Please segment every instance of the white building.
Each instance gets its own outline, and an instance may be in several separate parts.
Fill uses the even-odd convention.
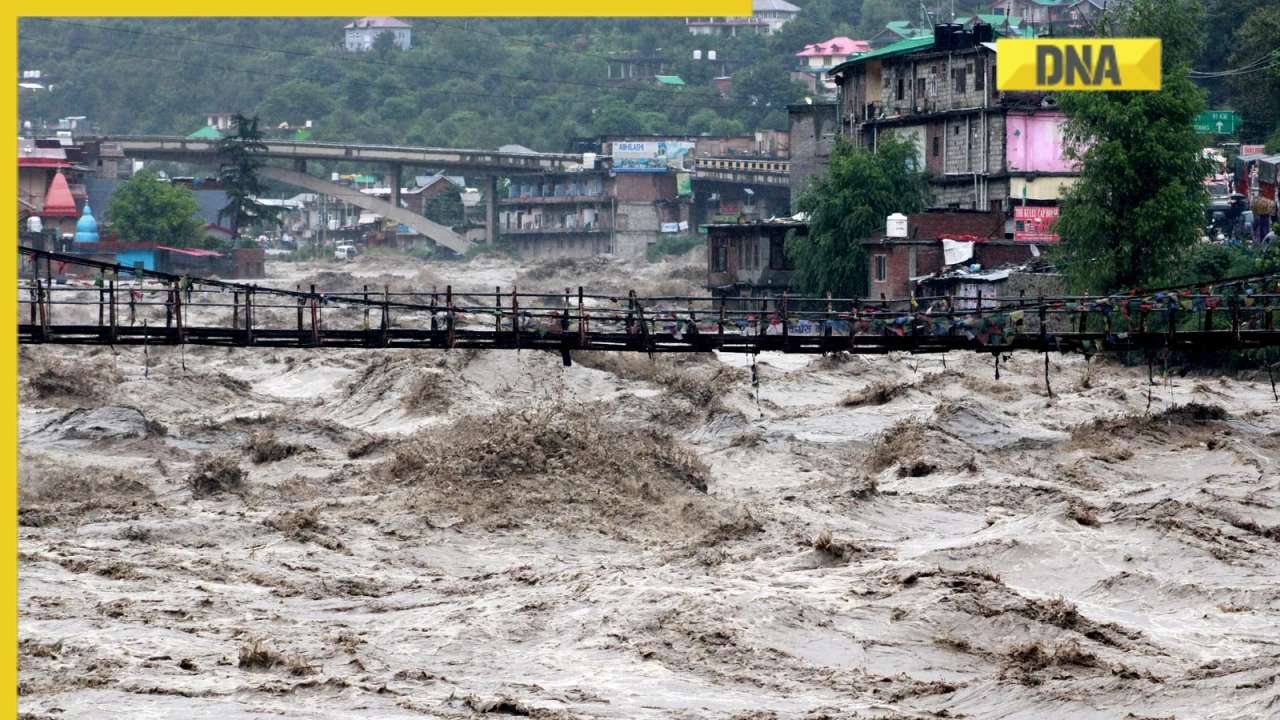
[[[772,34],[799,14],[800,8],[784,0],[752,0],[752,14],[747,17],[686,17],[686,24],[688,31],[695,35],[727,34],[736,36],[739,32]]]
[[[364,17],[344,25],[344,40],[345,50],[354,52],[371,50],[378,36],[384,33],[391,33],[395,47],[402,49],[411,48],[411,25],[393,17]]]

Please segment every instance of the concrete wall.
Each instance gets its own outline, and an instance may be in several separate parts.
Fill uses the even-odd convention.
[[[1064,156],[1063,128],[1066,118],[1060,111],[1047,112],[1008,112],[1006,119],[1007,169],[1011,172],[1072,172],[1076,170],[1075,164]]]
[[[793,210],[797,199],[810,185],[815,178],[825,174],[835,137],[839,130],[837,122],[837,106],[833,104],[806,105],[789,106],[789,138],[791,163],[790,186],[790,196]]]

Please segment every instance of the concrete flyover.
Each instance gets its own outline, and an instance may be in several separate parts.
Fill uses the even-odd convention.
[[[440,245],[460,254],[467,252],[474,244],[447,227],[415,213],[386,201],[361,192],[357,189],[312,176],[300,171],[273,166],[263,166],[259,172],[264,177],[317,193],[333,197],[355,206],[378,214],[390,220],[407,226]]]
[[[298,161],[345,162],[421,167],[444,170],[469,171],[473,174],[501,176],[518,173],[563,172],[581,165],[582,156],[574,154],[534,153],[512,153],[484,150],[374,145],[340,143],[266,140],[263,157]],[[100,136],[85,138],[86,143],[117,147],[125,157],[147,160],[164,160],[197,164],[210,164],[216,162],[218,141],[162,136]]]

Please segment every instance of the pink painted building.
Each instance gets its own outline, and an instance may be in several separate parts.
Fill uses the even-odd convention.
[[[1006,117],[1006,152],[1007,168],[1010,173],[1076,173],[1075,164],[1066,158],[1064,151],[1063,126],[1066,120],[1061,112],[1011,112]]]

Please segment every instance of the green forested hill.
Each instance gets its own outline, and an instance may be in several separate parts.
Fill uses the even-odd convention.
[[[774,36],[708,37],[687,34],[683,19],[413,19],[413,49],[404,52],[386,46],[365,54],[342,51],[342,26],[352,18],[23,19],[20,26],[20,68],[42,70],[55,91],[22,95],[21,118],[36,121],[83,114],[103,132],[185,134],[201,127],[205,111],[257,112],[267,126],[313,120],[315,139],[479,147],[518,143],[540,150],[564,150],[569,138],[606,133],[682,132],[726,134],[786,126],[785,104],[803,99],[804,91],[789,80],[795,53],[809,43],[840,35],[870,39],[892,18],[920,20],[922,3],[909,0],[794,0],[802,14]],[[1204,52],[1197,69],[1235,68],[1267,55],[1280,28],[1280,0],[1206,0],[1210,18]],[[1236,107],[1245,112],[1247,135],[1256,140],[1273,132],[1280,95],[1280,67],[1269,71],[1202,79],[1215,107]],[[631,55],[662,56],[687,84],[681,88],[616,83],[607,79],[607,60]],[[709,86],[720,64],[692,60],[693,50],[713,50],[732,66],[733,92],[723,99]],[[956,0],[956,12],[969,12],[986,2]],[[924,5],[950,12],[951,1],[927,0]]]
[[[898,0],[796,0],[804,12],[775,36],[695,37],[686,32],[683,19],[413,19],[413,49],[406,51],[383,47],[369,53],[347,53],[341,50],[342,26],[352,18],[206,19],[26,19],[20,26],[20,67],[41,70],[55,84],[55,91],[25,96],[21,107],[23,119],[46,120],[83,114],[104,132],[187,134],[202,125],[204,111],[257,112],[266,124],[315,122],[314,138],[481,147],[517,142],[540,150],[561,150],[570,137],[622,132],[739,132],[786,126],[785,104],[801,100],[805,93],[787,77],[802,46],[840,34],[868,38],[893,16],[918,17],[920,4]],[[607,60],[632,55],[659,56],[688,84],[682,88],[619,84],[607,78]],[[719,59],[731,63],[735,89],[722,99],[710,86],[721,64],[692,60],[694,50],[716,50]]]

